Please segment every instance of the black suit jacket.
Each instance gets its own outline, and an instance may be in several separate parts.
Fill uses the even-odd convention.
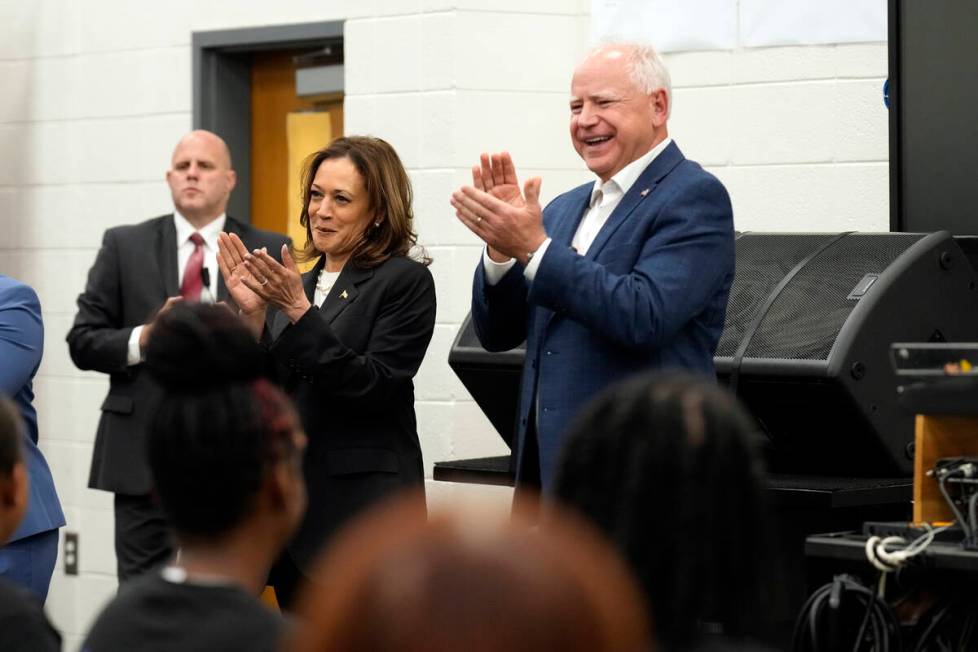
[[[151,478],[145,455],[145,432],[160,392],[141,365],[127,366],[128,341],[133,328],[146,322],[168,297],[179,295],[177,260],[176,230],[171,213],[134,225],[119,226],[106,231],[95,262],[89,273],[85,290],[77,300],[78,312],[67,337],[71,358],[79,369],[110,373],[110,389],[101,407],[102,412],[97,432],[89,482],[90,487],[126,494],[141,495],[150,492]],[[286,237],[257,229],[228,217],[224,230],[238,234],[249,249],[264,247],[277,258]],[[217,300],[229,299],[222,278],[217,274]]]
[[[403,486],[423,486],[424,476],[414,408],[414,377],[424,357],[433,332],[436,308],[434,284],[428,268],[406,257],[396,257],[371,270],[346,265],[321,308],[313,307],[293,325],[280,313],[270,316],[265,338],[273,374],[297,404],[309,441],[304,463],[309,499],[306,518],[287,549],[300,568],[306,569],[331,533],[350,517],[375,500]],[[307,295],[312,302],[315,283],[324,262],[322,258],[302,279]]]

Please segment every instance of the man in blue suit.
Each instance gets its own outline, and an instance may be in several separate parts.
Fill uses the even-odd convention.
[[[573,73],[570,104],[572,145],[598,179],[559,196],[542,211],[539,202],[541,179],[529,179],[521,191],[509,154],[484,155],[473,171],[473,186],[460,188],[451,199],[459,219],[487,245],[474,279],[472,317],[481,344],[490,351],[507,350],[527,341],[517,424],[516,470],[518,487],[539,483],[546,492],[551,487],[565,429],[574,415],[602,388],[623,377],[648,368],[679,368],[712,375],[714,353],[721,334],[735,262],[732,210],[728,194],[719,180],[685,157],[667,134],[671,92],[668,73],[652,47],[622,42],[593,49]]]
[[[46,597],[57,556],[59,528],[66,523],[49,468],[38,446],[37,413],[32,404],[34,396],[32,382],[41,361],[43,350],[43,328],[39,299],[32,288],[10,277],[0,275],[0,393],[12,397],[24,421],[23,451],[27,470],[29,490],[26,512],[18,528],[0,551],[0,575],[36,593],[43,603]]]

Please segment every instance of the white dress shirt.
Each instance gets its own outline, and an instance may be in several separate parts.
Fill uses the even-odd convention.
[[[595,180],[588,209],[582,219],[572,240],[572,246],[579,255],[585,255],[608,218],[642,173],[661,152],[673,141],[668,137],[641,157],[628,164],[606,182],[602,183],[600,179]],[[515,263],[515,258],[499,263],[489,258],[487,246],[483,254],[483,263],[487,285],[495,285]],[[530,260],[524,271],[524,277],[531,282],[552,239],[548,236]]]
[[[317,307],[321,307],[333,287],[340,276],[341,272],[328,272],[324,266],[318,277],[314,293],[314,303]]]
[[[225,226],[226,214],[222,214],[200,229],[195,229],[193,225],[175,209],[173,217],[176,231],[177,252],[178,288],[182,285],[184,273],[187,263],[195,248],[190,238],[195,231],[203,238],[204,267],[207,271],[210,283],[202,288],[200,301],[206,303],[216,302],[217,284],[217,276],[220,272],[217,264],[218,236]],[[141,362],[143,357],[138,344],[144,325],[134,327],[128,340],[127,363],[130,367]]]

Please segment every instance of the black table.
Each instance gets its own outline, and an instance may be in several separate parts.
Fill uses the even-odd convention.
[[[850,531],[813,535],[806,538],[805,553],[810,560],[820,560],[828,563],[839,562],[844,563],[833,565],[851,567],[847,562],[865,565],[867,570],[873,574],[877,572],[866,559],[865,544],[868,537],[862,533]],[[971,582],[978,578],[978,551],[965,549],[958,543],[934,541],[919,555],[911,563],[924,570],[941,572],[950,571],[956,574],[967,573]]]
[[[912,478],[855,478],[786,474],[768,474],[769,488],[774,505],[804,508],[832,509],[903,504],[909,503],[912,497]],[[509,456],[498,456],[450,461],[436,462],[434,466],[433,478],[440,481],[481,484],[500,486],[513,486],[514,482]]]

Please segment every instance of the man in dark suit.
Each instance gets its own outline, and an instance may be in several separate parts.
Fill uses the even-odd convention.
[[[473,170],[474,187],[462,187],[451,198],[459,219],[488,245],[474,278],[472,317],[481,344],[490,351],[508,350],[527,340],[517,426],[517,482],[550,488],[566,427],[577,411],[605,386],[629,374],[648,368],[682,368],[712,376],[714,352],[723,328],[726,305],[735,267],[732,207],[723,184],[697,164],[686,159],[667,133],[671,94],[668,74],[652,47],[627,43],[606,45],[592,51],[574,71],[570,103],[572,144],[598,179],[559,196],[542,211],[539,202],[540,178],[530,179],[521,192],[509,154],[485,155]]]
[[[224,214],[236,179],[227,145],[216,134],[199,130],[187,134],[176,146],[167,175],[175,212],[137,224],[108,229],[84,290],[78,299],[78,312],[67,338],[72,359],[80,369],[110,373],[110,390],[101,407],[102,413],[96,437],[89,487],[115,492],[115,544],[120,582],[165,562],[173,550],[163,514],[150,496],[151,479],[144,452],[145,434],[159,390],[143,371],[141,361],[152,327],[152,317],[181,300],[227,300],[227,293],[216,264],[217,238],[221,231],[235,233],[251,248],[266,248],[276,256],[288,238],[253,228]]]

